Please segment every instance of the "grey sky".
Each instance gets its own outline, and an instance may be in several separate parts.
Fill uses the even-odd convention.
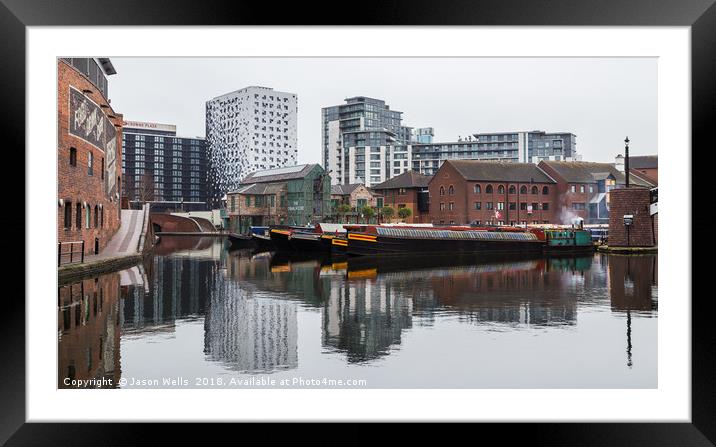
[[[472,133],[527,130],[571,132],[577,135],[577,149],[585,161],[611,162],[623,148],[624,136],[629,136],[632,155],[657,154],[657,58],[118,58],[111,58],[118,74],[110,77],[109,94],[114,109],[127,119],[175,124],[180,136],[205,136],[205,100],[251,85],[258,85],[298,94],[298,163],[321,162],[321,108],[342,103],[349,96],[366,96],[383,99],[394,110],[403,111],[403,125],[415,127],[434,127],[436,141],[455,141]]]

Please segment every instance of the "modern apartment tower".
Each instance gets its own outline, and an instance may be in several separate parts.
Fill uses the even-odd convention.
[[[207,206],[207,172],[206,141],[202,138],[177,137],[176,125],[147,122],[124,121],[124,130],[122,138],[122,170],[125,194],[130,202],[161,202],[163,207],[174,209],[205,210]]]
[[[293,93],[280,92],[267,87],[251,86],[212,99],[206,102],[206,130],[208,165],[209,202],[213,206],[218,206],[227,192],[235,190],[245,176],[256,171],[295,165],[297,161],[297,95]]]
[[[387,146],[408,144],[412,138],[412,129],[402,125],[402,112],[391,110],[383,100],[360,96],[345,99],[345,104],[322,108],[323,167],[330,172],[332,184],[364,183],[368,185],[385,180],[385,175],[375,158],[385,153]]]
[[[427,175],[435,174],[444,161],[450,159],[492,160],[533,163],[538,163],[542,161],[574,161],[579,159],[576,149],[576,135],[569,133],[549,133],[541,131],[524,132],[480,133],[456,142],[449,142],[425,144],[413,143],[410,152],[411,165],[413,170]]]

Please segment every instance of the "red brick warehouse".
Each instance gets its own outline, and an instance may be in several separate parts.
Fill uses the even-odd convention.
[[[108,58],[61,58],[57,60],[58,78],[58,137],[57,158],[58,192],[57,233],[59,242],[84,241],[86,255],[97,252],[105,246],[120,225],[122,115],[114,111],[107,96],[107,76],[117,73]]]
[[[555,210],[557,193],[556,182],[534,164],[509,162],[468,160],[446,160],[429,183],[430,207],[430,216],[434,224],[512,225],[519,224],[548,224],[559,223],[559,212]]]

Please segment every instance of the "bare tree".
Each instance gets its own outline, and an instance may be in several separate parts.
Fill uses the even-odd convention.
[[[143,203],[154,200],[154,181],[153,177],[149,172],[145,172],[141,178],[139,184],[137,188],[137,199]]]

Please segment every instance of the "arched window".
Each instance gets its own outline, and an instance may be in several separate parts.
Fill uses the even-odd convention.
[[[441,186],[439,192],[440,196],[444,196],[445,194],[445,190],[443,186]]]
[[[515,194],[516,192],[516,187],[513,185],[512,184],[509,188],[509,194]]]
[[[448,194],[450,195],[454,195],[454,189],[453,185],[450,185],[448,190]]]
[[[479,184],[475,184],[474,187],[474,193],[477,194],[481,194],[481,186]]]
[[[499,185],[498,188],[498,193],[500,194],[504,194],[505,190],[503,185]]]
[[[489,193],[487,194],[493,193],[493,189],[492,185],[487,185],[486,189],[486,193]]]
[[[542,190],[542,194],[544,195],[548,195],[549,193],[549,188],[546,186],[544,186]]]
[[[76,229],[79,230],[82,228],[82,205],[79,201],[76,205],[76,219],[75,217],[76,223]]]
[[[537,186],[533,186],[531,190],[531,193],[534,195],[538,194],[538,188]]]
[[[522,194],[526,194],[527,192],[527,188],[524,184],[522,187],[521,185],[520,192]]]
[[[98,228],[99,224],[99,212],[98,214],[99,209],[98,205],[95,205],[94,210],[94,228]]]

